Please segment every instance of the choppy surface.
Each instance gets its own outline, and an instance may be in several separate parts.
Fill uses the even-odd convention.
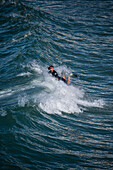
[[[0,163],[1,169],[91,169],[113,169],[113,77],[113,18],[112,20],[113,5],[113,1],[85,1],[81,0],[73,1],[23,1],[8,1],[2,0],[0,4],[0,83]],[[73,72],[78,75],[78,79],[72,77],[70,87],[61,82],[57,81],[47,73],[47,67],[52,63],[61,76],[64,71],[67,79],[69,73]]]

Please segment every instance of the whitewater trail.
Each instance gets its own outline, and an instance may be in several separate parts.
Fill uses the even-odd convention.
[[[97,99],[90,101],[90,99],[86,99],[84,89],[81,89],[80,87],[73,84],[68,85],[61,81],[57,81],[55,78],[48,74],[48,71],[46,66],[45,68],[38,66],[40,65],[33,64],[34,67],[31,68],[34,70],[44,78],[40,79],[36,79],[30,83],[32,83],[32,86],[39,86],[43,88],[38,94],[33,95],[32,98],[37,106],[37,103],[39,107],[44,111],[51,114],[56,114],[54,113],[61,114],[62,112],[69,113],[79,113],[83,112],[85,106],[86,107],[103,107],[104,103],[105,102],[101,99]],[[63,71],[64,72],[67,76],[71,70],[70,70],[63,66],[58,66],[60,67],[56,67],[56,69],[61,77]],[[76,79],[75,82],[76,84]]]

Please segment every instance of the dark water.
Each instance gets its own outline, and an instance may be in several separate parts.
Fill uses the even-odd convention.
[[[67,169],[71,170],[78,169],[113,169],[113,1],[111,0],[62,0],[58,1],[14,0],[1,0],[0,3],[0,169],[20,169],[24,170],[37,169]],[[56,80],[48,74],[47,66],[54,65],[56,70],[61,76],[64,71],[66,78],[72,72],[78,75],[78,78],[71,77],[71,84],[68,86],[62,82]]]

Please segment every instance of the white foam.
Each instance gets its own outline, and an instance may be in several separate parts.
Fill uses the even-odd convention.
[[[62,112],[71,113],[75,113],[73,112],[79,113],[83,111],[80,108],[77,104],[77,99],[79,99],[79,92],[81,97],[82,93],[82,92],[78,91],[80,90],[75,88],[73,91],[73,86],[68,86],[66,85],[62,82],[57,82],[55,86],[55,87],[51,85],[53,84],[47,85],[48,88],[49,86],[51,91],[50,93],[46,93],[46,92],[41,95],[43,96],[40,96],[40,103],[39,105],[45,112],[50,113],[54,113],[52,114],[56,113],[61,114]],[[76,89],[76,94],[74,90]]]
[[[12,89],[7,89],[0,91],[0,98],[12,95],[13,93]]]
[[[55,78],[48,74],[48,71],[46,67],[43,67],[39,66],[37,62],[34,62],[27,65],[28,69],[36,71],[36,72],[41,76],[35,77],[35,79],[28,84],[24,86],[22,85],[16,86],[13,88],[7,89],[0,92],[0,98],[2,97],[6,97],[15,93],[19,93],[22,94],[23,91],[24,93],[23,95],[19,95],[18,98],[18,105],[22,107],[23,107],[27,104],[29,104],[32,102],[28,102],[32,100],[36,106],[38,105],[41,109],[47,113],[52,114],[62,114],[62,112],[69,113],[81,113],[85,109],[88,107],[103,107],[104,103],[102,99],[92,100],[94,99],[89,100],[88,98],[86,99],[84,90],[77,86],[70,84],[69,86],[63,82],[61,81],[56,80]],[[65,67],[56,67],[55,71],[59,71],[58,72],[61,77],[63,71],[65,73],[66,77],[66,79],[71,71]],[[30,94],[30,96],[24,91],[29,90],[32,88],[35,88],[40,89],[34,93]],[[26,76],[26,73],[21,73],[21,74],[17,76]],[[30,75],[30,72],[27,72],[27,75]]]
[[[92,107],[101,107],[99,108],[103,107],[104,103],[105,104],[103,100],[102,99],[98,99],[93,101],[82,100],[78,100],[78,104],[83,105],[81,106]]]
[[[18,85],[20,86],[16,86],[11,89],[11,88],[1,91],[0,92],[0,98],[5,98],[12,95],[16,93],[23,92],[21,91],[25,92],[24,91],[32,88],[32,87],[31,83],[30,85],[22,86]]]
[[[24,76],[28,76],[33,75],[29,72],[23,72],[25,73],[21,73],[17,75],[17,77]]]
[[[0,110],[0,116],[5,117],[7,115],[7,111],[2,108]]]
[[[23,85],[23,84],[18,86],[18,85],[14,87],[2,90],[1,92],[0,90],[0,98],[5,98],[12,95],[16,93],[22,92],[23,90],[23,92],[37,86],[42,82],[43,78],[43,77],[35,79],[33,81],[28,84],[30,85]],[[37,72],[39,74],[41,74],[43,72],[41,68],[37,63],[37,62],[34,61],[26,66],[31,70],[33,70]],[[28,70],[28,72],[24,72],[17,75],[17,77],[21,76],[23,77],[32,75],[32,72],[31,74]],[[22,65],[23,68],[26,67],[25,65]]]
[[[18,98],[18,105],[22,107],[24,107],[26,103],[27,105],[29,102],[27,95],[27,94],[24,93],[23,95],[19,95]]]
[[[39,102],[39,107],[46,112],[52,114],[56,114],[54,113],[61,114],[62,112],[69,113],[78,113],[83,112],[84,106],[87,107],[102,107],[104,103],[103,102],[102,100],[97,100],[91,101],[87,99],[85,99],[85,94],[84,90],[80,89],[79,88],[72,85],[67,86],[64,82],[55,80],[55,78],[47,74],[49,73],[44,73],[45,75],[44,74],[45,79],[44,82],[40,83],[42,84],[40,85],[45,87],[45,90],[38,96],[39,98],[38,100],[34,100]],[[59,69],[61,73],[64,69],[65,68],[59,68]],[[66,68],[65,69],[65,71],[67,71]],[[50,90],[47,90],[48,89]]]
[[[40,74],[43,72],[42,67],[41,69],[41,65],[40,67],[36,61],[31,62],[33,63],[28,63],[27,67],[36,72]]]

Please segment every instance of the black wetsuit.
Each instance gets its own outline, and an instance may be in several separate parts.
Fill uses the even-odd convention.
[[[59,77],[57,72],[54,70],[52,71],[54,72],[49,71],[48,73],[53,75],[52,76],[56,77],[58,80],[61,80],[67,84],[67,82],[63,77]]]

